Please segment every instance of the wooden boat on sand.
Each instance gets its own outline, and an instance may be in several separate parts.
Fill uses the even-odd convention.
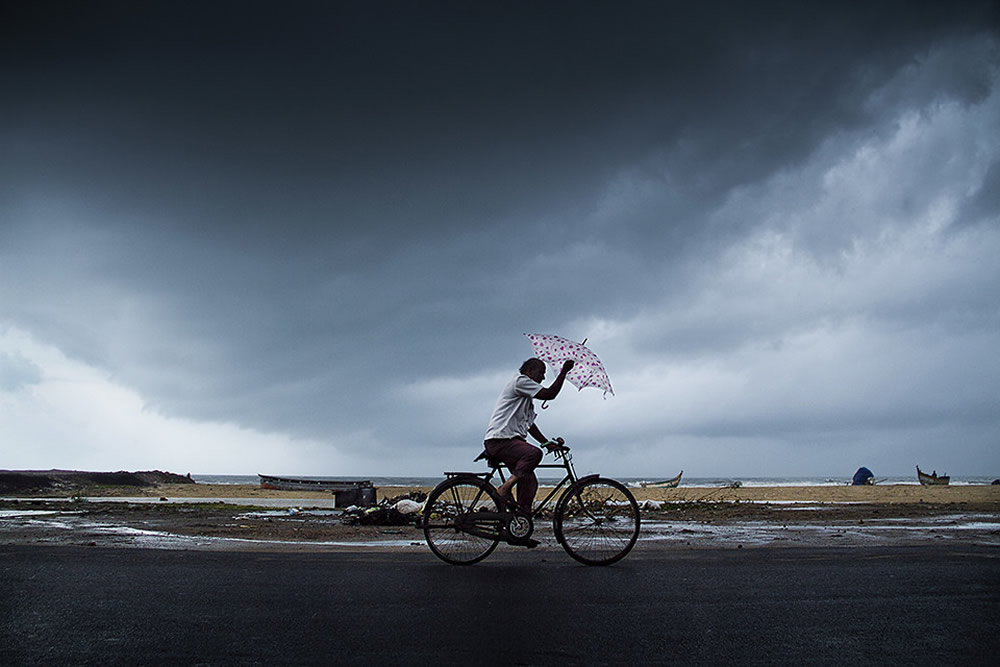
[[[683,474],[683,469],[677,476],[671,479],[657,482],[643,482],[639,485],[644,488],[674,488],[678,487]]]
[[[916,467],[918,480],[920,484],[925,486],[946,485],[950,485],[950,476],[946,475],[940,476],[934,471],[930,474],[924,473],[918,466]]]
[[[283,477],[259,474],[261,489],[296,491],[315,491],[332,492],[335,498],[335,507],[347,507],[353,505],[368,507],[376,504],[377,496],[376,489],[370,480],[348,481],[291,477]]]
[[[361,481],[343,481],[324,479],[315,479],[292,477],[286,477],[258,474],[260,481],[260,487],[265,489],[309,491],[332,491],[332,492],[372,487],[372,482],[367,480]]]

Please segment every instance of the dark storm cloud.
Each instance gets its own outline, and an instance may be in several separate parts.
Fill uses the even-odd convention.
[[[171,223],[232,244],[274,243],[273,234],[253,230],[280,227],[291,230],[287,243],[355,239],[377,228],[381,243],[404,243],[434,230],[550,215],[576,199],[583,208],[610,173],[639,164],[669,176],[681,211],[805,156],[830,131],[866,121],[862,103],[873,85],[939,38],[957,37],[973,27],[936,7],[901,5],[825,10],[712,7],[700,10],[669,3],[640,4],[634,11],[560,3],[522,6],[397,3],[354,6],[302,4],[280,13],[274,4],[211,3],[153,8],[60,8],[61,26],[31,30],[13,21],[8,89],[22,102],[8,111],[30,159],[21,161],[15,181],[45,179],[82,192],[98,191],[139,215],[150,210],[169,211]],[[625,239],[671,236],[656,219],[627,225]]]
[[[673,313],[710,284],[703,272],[728,248],[770,226],[795,238],[821,261],[838,262],[866,224],[801,227],[729,204],[736,193],[754,193],[837,145],[844,154],[894,133],[899,116],[941,102],[975,106],[995,94],[997,12],[993,3],[842,3],[817,8],[796,3],[274,3],[27,3],[7,9],[1,22],[0,199],[4,317],[57,347],[108,372],[166,414],[237,423],[322,439],[341,429],[381,428],[390,388],[427,378],[512,366],[528,353],[520,332],[635,318],[658,307]],[[749,315],[728,302],[719,315],[632,333],[634,348],[681,356],[737,347],[750,336],[778,336],[806,312],[813,318],[835,309],[819,299],[814,309],[777,303],[767,315]],[[962,209],[969,226],[996,216],[995,162]],[[926,204],[916,192],[908,202],[916,212]]]

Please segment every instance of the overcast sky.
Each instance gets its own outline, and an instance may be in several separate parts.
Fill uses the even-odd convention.
[[[446,469],[472,469],[498,392],[532,350],[525,333],[553,333],[588,343],[605,364],[616,395],[569,387],[539,415],[539,427],[573,445],[579,470],[622,476],[850,475],[863,464],[879,475],[912,475],[914,466],[960,475],[1000,475],[1000,25],[995,2],[679,3],[491,2],[31,2],[0,12],[0,468],[160,469],[183,473],[434,476]]]

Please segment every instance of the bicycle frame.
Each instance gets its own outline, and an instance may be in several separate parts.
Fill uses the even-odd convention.
[[[549,503],[559,495],[561,490],[567,491],[581,480],[577,475],[572,462],[572,453],[568,448],[561,450],[552,450],[556,459],[563,459],[559,463],[540,463],[535,469],[561,469],[565,471],[565,475],[559,482],[545,497],[542,501],[536,504],[530,515],[533,519],[539,516]],[[469,475],[478,477],[491,484],[494,476],[499,476],[501,485],[507,480],[503,471],[507,466],[501,462],[497,461],[490,464],[490,471],[486,473],[445,473],[448,478]],[[588,479],[598,475],[588,475],[582,479]],[[491,461],[488,456],[487,461]]]

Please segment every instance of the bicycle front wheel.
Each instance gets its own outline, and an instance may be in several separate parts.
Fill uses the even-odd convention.
[[[502,526],[498,511],[498,500],[492,485],[475,478],[457,478],[444,481],[433,490],[426,501],[423,517],[423,527],[425,538],[433,553],[446,562],[457,565],[469,565],[479,562],[491,554],[498,544]]]
[[[624,558],[634,546],[640,530],[640,517],[637,502],[625,486],[614,480],[602,478],[593,478],[582,482],[566,491],[556,508],[554,520],[554,532],[557,540],[572,558],[587,565],[609,565]]]

